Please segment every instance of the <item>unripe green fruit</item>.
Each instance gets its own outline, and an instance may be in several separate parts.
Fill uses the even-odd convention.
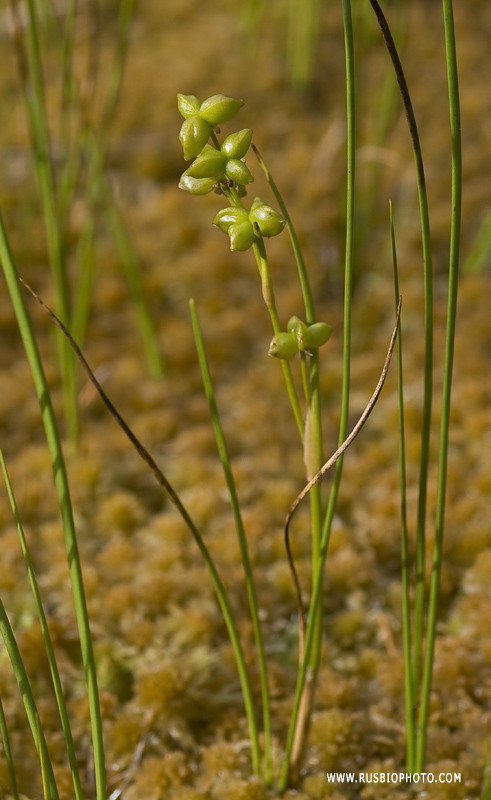
[[[299,350],[304,351],[308,350],[311,345],[311,341],[309,329],[305,323],[301,319],[296,316],[292,316],[288,322],[287,329],[295,338]]]
[[[228,121],[233,118],[244,104],[244,101],[230,98],[222,94],[218,94],[210,97],[201,104],[199,111],[201,117],[208,122],[212,127]]]
[[[185,95],[180,93],[177,95],[178,105],[178,109],[182,116],[186,119],[194,115],[199,113],[200,109],[200,102],[196,96],[192,95]]]
[[[211,131],[211,126],[198,115],[194,115],[184,120],[180,131],[179,138],[183,148],[183,152],[185,160],[189,160],[200,154],[208,141]]]
[[[271,341],[268,353],[270,355],[282,359],[288,359],[295,355],[298,351],[298,347],[294,336],[288,332],[281,332],[276,334]]]
[[[263,202],[260,198],[255,198],[249,214],[249,218],[253,224],[257,222],[261,235],[269,238],[277,235],[282,232],[285,224],[285,220],[281,215],[268,205]]]
[[[230,180],[239,185],[245,185],[253,182],[254,179],[250,171],[244,162],[234,158],[230,158],[227,162],[225,170],[225,173]]]
[[[228,233],[230,226],[239,224],[248,221],[248,214],[246,210],[238,207],[228,207],[219,211],[215,216],[212,224],[220,228],[223,232]]]
[[[253,131],[247,128],[230,135],[224,140],[221,146],[221,150],[230,158],[241,159],[245,156],[251,143]]]
[[[179,188],[183,189],[194,195],[204,195],[211,192],[216,184],[216,178],[204,178],[198,179],[191,176],[186,171],[182,175],[179,184]]]
[[[218,178],[225,170],[227,163],[227,157],[222,152],[210,147],[204,150],[187,170],[188,174],[195,178]]]
[[[316,322],[309,326],[310,342],[310,346],[313,348],[318,348],[327,342],[332,332],[332,326],[324,322]]]
[[[230,249],[233,251],[245,251],[254,243],[256,239],[253,227],[249,220],[229,226],[228,233],[230,241]]]

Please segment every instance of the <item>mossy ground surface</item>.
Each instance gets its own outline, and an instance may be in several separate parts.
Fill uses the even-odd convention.
[[[327,3],[321,19],[320,49],[313,88],[305,93],[291,90],[285,77],[283,22],[273,3],[249,43],[229,2],[166,1],[137,7],[124,85],[109,147],[108,170],[143,267],[143,279],[168,371],[164,380],[148,379],[127,287],[109,236],[102,225],[98,234],[95,288],[84,352],[123,415],[155,456],[190,509],[216,559],[235,612],[257,696],[259,679],[238,547],[196,359],[187,305],[190,295],[195,298],[236,477],[254,569],[268,657],[277,769],[292,706],[297,654],[296,608],[284,550],[282,527],[286,511],[303,484],[302,454],[278,364],[267,356],[270,328],[252,255],[229,253],[227,239],[209,223],[220,206],[218,197],[193,198],[176,188],[183,165],[177,139],[180,122],[174,99],[178,91],[204,98],[219,91],[246,100],[237,127],[249,126],[282,191],[304,246],[318,314],[335,328],[321,355],[326,454],[335,449],[340,400],[344,189],[344,70],[340,3]],[[217,800],[273,797],[251,778],[246,724],[233,655],[208,574],[186,528],[82,377],[80,445],[68,463],[99,673],[110,791],[121,787],[123,800]],[[397,404],[394,364],[377,408],[348,455],[326,570],[324,655],[301,783],[286,798],[405,798],[405,790],[395,786],[333,787],[326,783],[326,771],[398,772],[404,766],[404,726]],[[461,275],[441,603],[428,741],[428,772],[461,772],[461,783],[424,786],[431,800],[478,797],[491,728],[491,273],[489,264],[481,273]],[[389,63],[374,25],[356,21],[359,72],[358,205],[351,411],[354,424],[378,380],[394,319],[387,203],[394,202],[402,292],[410,525],[414,532],[423,372],[422,264],[414,170],[406,122],[395,94],[384,139],[376,139]],[[91,762],[86,701],[64,547],[40,416],[6,290],[0,292],[0,444],[5,453],[49,617],[89,798]],[[426,164],[434,248],[436,377],[432,459],[437,453],[450,208],[449,132],[440,3],[424,1],[406,4],[403,57],[420,127]],[[469,252],[490,202],[491,124],[489,114],[491,8],[487,0],[455,0],[464,129],[464,256]],[[23,112],[5,24],[2,28],[0,198],[20,272],[52,304],[53,296]],[[0,493],[0,591],[14,625],[35,688],[63,800],[73,793],[40,634],[6,494]],[[31,800],[41,798],[39,767],[6,653],[0,654],[0,687],[8,718],[21,791]],[[281,320],[301,312],[301,298],[286,234],[269,246]],[[111,61],[117,4],[110,2],[95,27],[82,7],[76,55],[82,63],[96,34],[100,37],[101,75]],[[62,396],[50,323],[39,309],[31,308],[57,409],[62,413]],[[300,512],[293,526],[292,544],[303,587],[309,592],[310,556],[307,514]],[[437,472],[430,466],[428,549],[432,546]],[[247,158],[257,177],[252,194],[273,201],[252,155]],[[46,70],[49,100],[57,107],[55,66]],[[6,763],[0,754],[0,797],[9,797]],[[72,222],[74,247],[83,220],[75,208]]]

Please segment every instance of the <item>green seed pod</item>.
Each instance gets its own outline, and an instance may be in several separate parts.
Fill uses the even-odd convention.
[[[185,160],[189,160],[200,154],[208,141],[211,131],[211,126],[204,120],[200,116],[195,114],[184,120],[180,131],[179,138],[182,145]]]
[[[313,348],[318,348],[327,342],[332,332],[332,326],[324,322],[316,322],[309,326],[310,342],[310,346]]]
[[[199,114],[200,108],[200,102],[196,96],[192,95],[185,95],[179,93],[177,96],[178,109],[182,116],[186,119],[194,115]]]
[[[211,147],[205,149],[195,160],[192,165],[188,168],[187,173],[195,178],[218,178],[225,170],[227,163],[227,157],[221,152]]]
[[[227,207],[218,212],[214,218],[212,224],[220,228],[223,232],[228,233],[230,226],[239,224],[248,221],[248,214],[246,210],[238,207]]]
[[[287,327],[288,332],[292,334],[295,339],[297,346],[300,351],[305,351],[309,349],[311,345],[310,331],[306,324],[302,320],[295,316],[292,316],[288,322]]]
[[[269,238],[277,235],[282,232],[285,224],[285,219],[277,212],[269,206],[264,203],[260,198],[255,198],[250,210],[249,217],[252,223],[257,223],[260,229],[261,235]]]
[[[233,118],[244,104],[244,101],[231,98],[221,94],[217,94],[210,97],[201,104],[199,112],[203,119],[213,126],[226,122]]]
[[[230,241],[230,249],[233,251],[244,251],[250,248],[256,239],[253,227],[249,220],[229,226],[228,233]]]
[[[254,178],[248,168],[243,161],[231,157],[227,162],[225,172],[228,178],[238,185],[245,185],[253,182]]]
[[[298,351],[298,347],[294,336],[288,332],[282,332],[275,335],[271,341],[268,353],[270,355],[282,359],[288,359],[295,355]]]
[[[216,183],[216,179],[212,178],[207,178],[197,179],[187,174],[187,171],[182,174],[179,184],[179,188],[183,189],[194,195],[204,195],[210,193],[213,189]]]
[[[241,159],[245,156],[251,143],[253,131],[247,128],[230,135],[224,140],[221,146],[221,150],[230,158]]]

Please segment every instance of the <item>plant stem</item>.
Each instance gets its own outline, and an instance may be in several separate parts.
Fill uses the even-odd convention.
[[[265,783],[268,788],[272,788],[273,775],[272,768],[270,706],[267,671],[262,634],[253,575],[237,492],[224,436],[219,416],[196,311],[194,300],[190,300],[190,306],[194,336],[200,366],[206,395],[209,405],[218,449],[227,484],[237,531],[246,580],[246,586],[258,657],[261,686],[263,717],[265,761]]]
[[[47,115],[44,100],[42,66],[36,11],[34,0],[28,0],[28,45],[27,52],[28,72],[22,69],[22,56],[18,55],[25,103],[27,109],[36,168],[45,225],[49,260],[55,284],[57,312],[62,320],[68,321],[70,312],[63,240],[57,203],[55,180],[51,157]],[[60,363],[64,385],[66,405],[65,414],[69,441],[75,442],[78,428],[76,371],[74,358],[66,342],[58,337]]]
[[[10,784],[13,800],[20,800],[15,773],[15,767],[13,759],[5,714],[2,702],[0,697],[0,733],[3,746],[4,755],[10,781]]]
[[[38,585],[30,557],[25,536],[13,490],[8,473],[2,451],[0,449],[0,465],[2,469],[12,510],[14,517],[33,595],[44,641],[62,726],[72,775],[75,795],[78,800],[82,800],[82,792],[75,750],[69,719],[58,668]]]
[[[272,325],[274,333],[276,334],[281,332],[281,326],[276,308],[274,294],[266,251],[262,238],[252,245],[261,280],[263,299],[270,315]],[[288,394],[297,425],[302,442],[304,438],[304,425],[303,416],[298,397],[289,361],[281,358],[281,364],[283,371]]]
[[[33,377],[53,467],[55,486],[58,495],[72,588],[87,686],[92,732],[93,753],[97,800],[106,800],[105,769],[101,714],[98,694],[96,670],[81,567],[66,468],[55,416],[30,317],[24,298],[1,215],[0,216],[0,258],[20,331]]]
[[[307,422],[304,449],[308,481],[319,469],[323,462],[323,441],[321,415],[318,350],[314,350],[310,358],[310,387],[307,414]],[[282,196],[267,166],[257,148],[252,145],[255,154],[285,218],[295,258],[303,296],[307,324],[310,325],[316,321],[312,292],[303,256],[295,229]],[[317,569],[322,531],[322,507],[321,488],[320,484],[313,487],[310,498],[312,525],[312,551],[313,571]],[[314,681],[318,669],[321,651],[322,637],[321,611],[320,606],[316,613],[316,640],[311,661]],[[309,703],[304,704],[306,715]],[[300,661],[304,655],[300,651]],[[309,694],[314,693],[309,689]]]
[[[399,425],[401,512],[401,561],[402,595],[403,642],[404,662],[405,696],[406,732],[406,770],[412,773],[414,769],[415,739],[415,721],[414,690],[412,678],[411,643],[410,585],[408,527],[407,523],[406,462],[404,415],[402,330],[400,326],[397,345],[398,367],[398,391]],[[392,204],[389,205],[395,301],[397,307],[400,295],[396,246]]]
[[[445,513],[448,443],[449,437],[451,393],[457,305],[462,205],[462,151],[459,88],[452,0],[443,0],[443,8],[452,147],[452,197],[447,320],[441,420],[435,538],[428,610],[427,639],[422,684],[416,760],[416,771],[423,771],[425,764],[426,742],[436,631]]]
[[[38,713],[33,693],[20,651],[17,644],[14,633],[8,618],[3,602],[0,599],[0,632],[10,659],[15,676],[19,687],[38,755],[44,771],[50,790],[51,797],[55,800],[59,800],[59,796],[52,766],[43,730],[40,726]]]
[[[424,632],[425,597],[425,585],[426,513],[433,379],[433,289],[430,227],[424,167],[418,129],[410,95],[402,65],[387,21],[377,0],[369,0],[376,15],[397,79],[408,123],[412,143],[416,169],[421,222],[424,270],[425,342],[423,415],[421,431],[421,445],[416,548],[416,582],[414,614],[413,659],[412,673],[413,677],[413,695],[416,702],[420,683],[422,651]]]
[[[307,728],[320,654],[320,641],[319,622],[322,611],[323,585],[323,571],[342,473],[342,456],[336,461],[336,469],[315,561],[315,567],[303,658],[297,681],[295,701],[280,781],[280,790],[284,792],[288,784],[293,753],[297,759],[302,747]],[[350,366],[351,346],[351,321],[353,254],[355,151],[355,118],[354,53],[351,8],[350,0],[343,0],[343,9],[346,67],[347,127],[347,211],[345,271],[344,318],[343,374],[342,402],[339,441],[340,446],[346,438],[349,409]]]

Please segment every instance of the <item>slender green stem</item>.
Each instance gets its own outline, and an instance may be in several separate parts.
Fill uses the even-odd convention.
[[[450,420],[451,391],[457,307],[458,283],[462,205],[462,151],[458,73],[452,0],[443,0],[443,8],[452,146],[452,200],[447,321],[441,420],[435,539],[428,609],[427,640],[423,674],[416,760],[416,771],[423,771],[425,764],[426,741],[435,641],[444,528],[448,447]]]
[[[311,400],[311,391],[307,366],[307,354],[303,350],[300,354],[301,362],[301,369],[302,383],[304,394],[305,401],[308,407]]]
[[[311,288],[303,256],[295,229],[288,211],[282,196],[266,164],[256,146],[252,143],[252,148],[277,201],[283,216],[286,221],[286,225],[290,238],[296,262],[303,295],[307,324],[309,325],[315,322],[315,315],[313,299]]]
[[[273,330],[275,334],[281,332],[281,326],[276,308],[274,294],[266,251],[263,240],[259,239],[257,243],[253,244],[253,249],[261,280],[263,298],[270,315]],[[289,361],[281,358],[281,364],[283,371],[288,394],[302,442],[304,438],[304,425],[303,416]]]
[[[0,632],[9,656],[20,691],[37,751],[45,773],[53,800],[59,800],[59,796],[44,733],[39,723],[39,717],[34,697],[27,673],[16,641],[15,636],[2,601],[0,599]]]
[[[10,740],[3,704],[0,697],[0,734],[3,746],[4,754],[10,781],[13,800],[20,800],[17,785],[14,762],[10,745]]]
[[[92,737],[97,800],[105,800],[106,796],[104,753],[102,731],[102,722],[99,702],[94,654],[87,610],[86,600],[66,468],[56,421],[45,376],[35,338],[30,317],[24,298],[1,215],[0,216],[0,258],[35,385],[53,467],[55,484],[58,495],[75,608],[87,685],[92,732]]]
[[[377,0],[370,0],[378,22],[395,71],[409,127],[415,161],[421,222],[424,270],[425,342],[423,416],[421,431],[421,446],[417,526],[416,561],[416,581],[413,650],[413,692],[416,701],[420,683],[425,609],[425,579],[426,517],[432,398],[433,386],[433,287],[430,227],[424,166],[417,124],[403,68],[387,21]]]
[[[116,46],[116,53],[109,81],[108,89],[102,116],[102,120],[100,128],[100,132],[105,138],[109,126],[113,119],[115,111],[117,107],[122,84],[124,71],[126,63],[130,29],[135,7],[135,0],[122,0],[119,5],[118,18],[118,30]]]
[[[318,350],[314,350],[310,359],[310,388],[307,415],[308,433],[305,437],[304,448],[308,480],[316,473],[322,464],[323,460],[321,408],[319,378],[319,361]],[[312,291],[304,259],[295,229],[283,198],[267,166],[257,148],[253,145],[254,152],[284,216],[289,234],[296,263],[303,296],[307,325],[316,321]],[[312,522],[312,548],[313,570],[317,567],[322,528],[322,505],[321,488],[320,484],[314,487],[310,495]],[[314,683],[320,659],[322,639],[321,611],[317,609],[316,616],[317,636],[312,658]]]
[[[346,67],[347,127],[347,213],[345,267],[344,321],[343,367],[343,381],[339,445],[345,440],[348,424],[351,350],[351,316],[352,294],[354,213],[355,145],[355,108],[354,51],[351,6],[350,0],[343,0],[343,9]],[[335,474],[322,530],[316,561],[303,659],[297,680],[294,704],[280,780],[280,791],[284,792],[288,784],[292,754],[299,730],[306,724],[301,712],[305,706],[304,693],[314,686],[315,678],[315,671],[312,664],[312,656],[319,642],[318,622],[323,596],[323,571],[328,549],[330,534],[342,473],[342,455],[336,463]]]
[[[47,115],[44,100],[41,52],[38,34],[37,17],[34,0],[28,0],[28,73],[23,74],[23,92],[29,118],[36,170],[39,186],[47,239],[48,253],[56,289],[57,311],[61,319],[68,321],[70,312],[68,287],[59,211],[57,204],[55,180],[51,157]],[[61,367],[65,389],[67,428],[70,440],[74,442],[77,435],[78,421],[76,395],[76,376],[73,355],[63,339],[58,338]]]
[[[234,479],[213,389],[194,301],[190,300],[190,306],[194,336],[200,366],[206,395],[209,405],[219,454],[226,480],[234,516],[246,581],[246,585],[258,656],[261,685],[263,716],[265,763],[265,781],[268,788],[272,788],[272,766],[270,704],[266,663],[253,574],[241,512]]]
[[[76,799],[82,800],[83,796],[73,740],[60,677],[57,665],[53,646],[36,578],[30,557],[17,505],[2,451],[0,449],[0,465],[2,469],[12,511],[14,516],[22,550],[37,611],[52,677],[55,694],[65,739]]]
[[[400,326],[397,344],[398,368],[399,441],[400,453],[401,525],[401,560],[402,594],[403,643],[404,661],[406,730],[406,770],[412,774],[414,770],[415,738],[416,738],[415,723],[414,689],[412,675],[410,592],[409,547],[408,539],[406,477],[406,459],[404,413],[402,330]],[[396,245],[392,204],[389,205],[395,301],[397,307],[400,296]]]
[[[343,11],[345,46],[346,75],[347,125],[346,231],[344,279],[345,283],[344,289],[343,344],[343,368],[341,410],[338,443],[340,444],[346,437],[349,415],[351,360],[352,300],[353,282],[355,194],[355,65],[352,18],[350,0],[343,0]],[[338,497],[342,474],[343,458],[340,458],[337,463],[323,526],[323,540],[329,541],[330,531]]]

